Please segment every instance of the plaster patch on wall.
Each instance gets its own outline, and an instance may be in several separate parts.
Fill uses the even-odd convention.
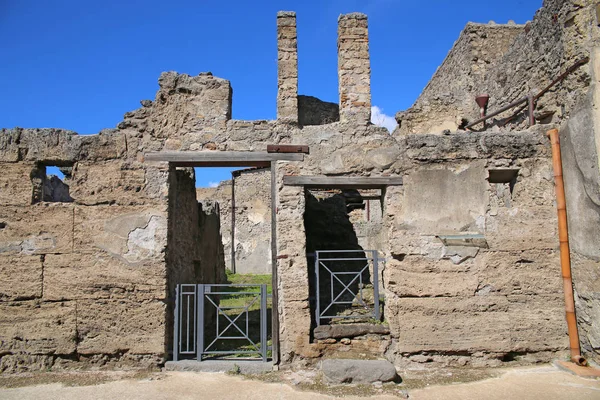
[[[124,256],[128,261],[133,262],[148,258],[152,258],[158,255],[161,249],[161,242],[160,238],[166,237],[166,221],[161,221],[161,217],[153,215],[149,219],[148,224],[144,227],[134,229],[129,233],[127,243],[128,252]]]

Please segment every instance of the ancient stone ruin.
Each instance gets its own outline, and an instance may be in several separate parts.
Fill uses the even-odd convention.
[[[369,359],[387,359],[400,368],[418,364],[493,366],[509,362],[537,362],[566,357],[569,347],[560,267],[551,147],[545,132],[554,127],[560,129],[570,234],[576,309],[583,356],[600,362],[600,117],[599,110],[600,48],[596,4],[590,1],[547,0],[528,25],[468,24],[413,108],[396,114],[399,126],[393,133],[371,124],[370,70],[367,16],[356,13],[341,15],[338,21],[339,105],[298,94],[296,13],[280,12],[277,17],[278,73],[277,121],[244,121],[231,119],[232,89],[229,81],[204,72],[196,76],[167,72],[161,74],[155,100],[143,100],[141,108],[127,113],[118,127],[85,137],[63,129],[1,129],[0,141],[0,372],[94,365],[123,366],[160,366],[173,357],[175,287],[179,284],[223,283],[225,267],[273,275],[272,360],[282,366],[305,365],[351,352]],[[315,322],[321,287],[314,278],[317,252],[333,250],[363,254],[376,249],[380,269],[376,275],[372,267],[360,273],[361,283],[346,283],[380,305],[378,318],[360,318],[353,323]],[[211,191],[196,190],[193,166],[248,166],[235,177],[237,206],[231,206],[230,181]],[[481,116],[474,97],[489,94],[488,114],[524,96],[542,93],[533,103],[533,115],[525,103],[464,130]],[[58,166],[65,174],[63,181],[47,176],[48,166]],[[231,243],[231,208],[238,221],[237,243]],[[339,315],[354,317],[349,307],[340,307]],[[546,93],[543,88],[561,77]]]

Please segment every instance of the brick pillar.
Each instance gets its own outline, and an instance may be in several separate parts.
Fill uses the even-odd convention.
[[[295,12],[280,11],[277,15],[278,58],[278,83],[277,106],[277,119],[293,123],[298,123],[298,64],[297,43],[296,16]]]
[[[370,70],[368,35],[368,26],[367,15],[360,13],[352,13],[339,16],[338,21],[338,71],[339,93],[340,121],[345,122],[366,123],[370,121],[371,113]]]

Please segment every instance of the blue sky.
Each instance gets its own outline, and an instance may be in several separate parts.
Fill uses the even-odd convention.
[[[81,0],[0,0],[0,127],[52,127],[70,129],[82,134],[91,134],[117,125],[125,112],[138,108],[140,99],[153,99],[158,86],[157,79],[161,72],[172,70],[194,75],[204,71],[231,80],[234,89],[233,119],[274,119],[276,114],[276,12],[281,9],[297,11],[299,58],[299,93],[316,96],[324,100],[337,102],[337,53],[336,42],[337,18],[340,13],[359,11],[368,14],[372,76],[372,102],[385,117],[410,107],[448,52],[467,21],[505,23],[511,19],[520,24],[531,20],[542,0],[436,0],[424,1],[392,0],[215,1],[155,0],[136,1],[120,0],[87,1]],[[230,177],[229,173],[203,170],[198,183],[204,186]]]

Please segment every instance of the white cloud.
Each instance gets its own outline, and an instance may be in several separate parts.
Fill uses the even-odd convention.
[[[397,126],[397,123],[394,117],[385,114],[382,109],[377,106],[371,106],[371,122],[376,125],[387,128],[390,133],[394,131]]]
[[[210,181],[208,184],[209,187],[211,188],[215,188],[219,186],[219,182]]]

